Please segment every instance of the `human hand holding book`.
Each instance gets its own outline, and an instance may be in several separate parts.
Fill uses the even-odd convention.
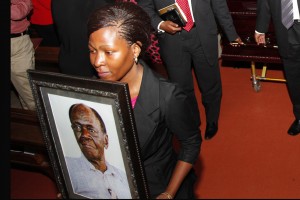
[[[161,30],[170,34],[176,34],[174,33],[178,32],[182,31],[182,27],[181,27],[177,24],[171,21],[167,20],[168,21],[164,21],[160,24],[159,29],[160,30]]]
[[[178,26],[183,27],[186,25],[187,19],[185,15],[181,9],[178,5],[179,4],[175,3],[158,10],[161,18],[166,21],[171,21],[177,24]]]

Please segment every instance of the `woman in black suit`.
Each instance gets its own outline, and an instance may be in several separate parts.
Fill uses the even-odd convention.
[[[281,0],[257,0],[257,10],[256,29],[255,38],[258,44],[265,43],[265,34],[268,30],[271,18],[274,25],[276,37],[278,45],[279,52],[282,59],[283,65],[289,93],[290,98],[293,105],[293,111],[295,119],[291,125],[287,132],[292,136],[300,134],[300,19],[299,12],[300,0],[293,0],[293,6],[298,9],[293,10],[299,13],[298,15],[294,14],[293,23],[291,27],[287,29],[283,24],[281,20]]]
[[[201,143],[201,138],[199,124],[193,117],[192,109],[188,103],[188,98],[183,91],[174,84],[162,78],[156,74],[139,58],[146,50],[150,43],[150,37],[152,28],[149,16],[138,6],[133,3],[126,2],[96,10],[90,17],[88,23],[89,46],[90,52],[90,60],[101,79],[106,80],[127,82],[129,87],[141,150],[142,159],[144,164],[147,180],[149,187],[151,198],[169,199],[174,198],[194,198],[193,186],[196,178],[195,174],[192,168],[199,155]],[[177,155],[173,147],[173,136],[177,137],[181,145]]]

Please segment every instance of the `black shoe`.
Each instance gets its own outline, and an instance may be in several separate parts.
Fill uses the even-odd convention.
[[[288,134],[294,136],[300,133],[300,120],[298,119],[296,119],[292,124],[289,129],[288,132]]]
[[[214,123],[207,123],[205,134],[205,139],[208,140],[215,136],[218,130],[218,126],[217,123],[213,122]]]

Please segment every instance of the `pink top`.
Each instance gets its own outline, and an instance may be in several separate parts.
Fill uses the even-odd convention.
[[[27,20],[27,16],[30,12],[32,8],[32,5],[31,0],[11,0],[11,33],[19,33],[23,32],[27,29],[30,24],[31,23]]]
[[[135,97],[131,99],[132,107],[133,109],[135,105],[138,97],[139,96]]]

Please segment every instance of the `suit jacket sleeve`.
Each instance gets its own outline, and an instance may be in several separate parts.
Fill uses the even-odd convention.
[[[257,0],[257,10],[256,27],[256,31],[261,32],[259,33],[264,33],[268,31],[268,29],[271,17],[269,3],[267,0]]]
[[[227,1],[225,0],[211,0],[211,4],[214,14],[222,29],[226,35],[228,40],[230,41],[234,41],[238,36],[238,35],[234,26],[232,18],[228,8]]]
[[[193,118],[193,112],[194,112],[192,108],[188,102],[187,97],[181,90],[176,87],[169,87],[169,91],[166,96],[164,106],[163,104],[162,109],[165,108],[166,123],[171,130],[176,136],[176,138],[180,141],[181,145],[179,152],[178,159],[192,164],[197,160],[200,151],[202,139],[201,139],[199,127],[200,124]]]
[[[156,8],[153,0],[141,0],[137,1],[138,5],[142,7],[147,13],[150,16],[152,25],[155,30],[157,31],[158,29],[158,24],[162,21],[163,21],[159,15],[157,11],[157,8]]]

